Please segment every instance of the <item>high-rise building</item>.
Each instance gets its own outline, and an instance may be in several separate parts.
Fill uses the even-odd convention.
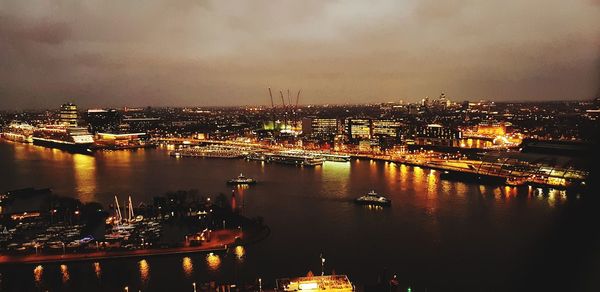
[[[78,125],[78,114],[77,107],[75,104],[71,103],[66,103],[61,106],[60,110],[59,119],[59,123],[66,126],[71,127],[77,127]]]

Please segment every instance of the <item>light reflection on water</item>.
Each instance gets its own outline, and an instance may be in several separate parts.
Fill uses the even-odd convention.
[[[148,260],[143,259],[138,262],[140,275],[140,278],[143,284],[147,283],[148,279],[149,281],[150,273],[150,267],[147,261]]]
[[[217,271],[219,268],[221,264],[221,260],[218,254],[210,253],[206,256],[206,259],[209,269],[213,271]]]
[[[38,285],[41,283],[43,274],[43,267],[42,265],[38,265],[34,268],[33,272],[34,278],[35,283],[36,281],[36,285]]]
[[[73,165],[76,188],[77,192],[81,194],[80,199],[87,202],[96,200],[95,196],[97,192],[96,183],[96,169],[95,164],[96,162],[95,157],[89,155],[79,154],[74,154],[72,157],[73,161]]]
[[[100,279],[101,277],[101,267],[99,262],[95,262],[93,263],[94,269],[94,271],[97,279]]]
[[[238,262],[242,263],[244,262],[245,252],[245,248],[242,246],[236,246],[234,253]]]
[[[70,280],[70,276],[69,271],[67,265],[63,264],[60,265],[60,269],[62,276],[62,282],[65,283],[69,281]]]
[[[184,257],[182,260],[182,266],[184,273],[184,275],[188,278],[190,278],[192,276],[193,272],[193,263],[191,258],[189,257]]]

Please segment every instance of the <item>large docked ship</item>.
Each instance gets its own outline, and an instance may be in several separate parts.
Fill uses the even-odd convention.
[[[47,125],[37,128],[33,133],[33,144],[51,148],[56,148],[76,152],[91,152],[91,147],[94,142],[93,136],[88,132],[87,128],[79,127],[71,127],[63,125]]]
[[[33,141],[32,137],[35,127],[31,125],[25,123],[13,122],[8,126],[3,129],[1,135],[4,139],[24,143],[32,143]]]

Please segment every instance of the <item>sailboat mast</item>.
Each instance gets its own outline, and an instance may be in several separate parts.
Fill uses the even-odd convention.
[[[134,218],[133,206],[132,203],[131,196],[129,196],[128,209],[129,207],[128,216],[129,217],[128,219],[130,223]]]
[[[118,200],[117,196],[115,195],[116,212],[117,222],[117,224],[121,224],[122,218],[122,216]]]

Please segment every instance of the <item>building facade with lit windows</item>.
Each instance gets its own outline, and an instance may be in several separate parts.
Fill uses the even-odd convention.
[[[333,118],[327,118],[307,117],[302,120],[302,130],[303,134],[307,135],[324,136],[331,135],[335,135],[339,133],[340,127],[340,120]]]
[[[445,140],[462,139],[462,133],[458,130],[446,127],[439,124],[428,124],[427,126],[421,127],[417,130],[416,137],[436,139]]]
[[[78,125],[78,112],[77,107],[75,104],[71,103],[66,103],[61,106],[59,116],[59,120],[60,124],[65,126],[72,127],[77,127]]]
[[[348,138],[352,141],[366,140],[371,139],[372,135],[371,126],[371,119],[363,118],[347,118],[345,124],[346,128],[346,132],[348,136]]]
[[[376,119],[372,121],[372,136],[384,136],[397,138],[401,135],[401,131],[404,126],[402,122],[390,119]]]

